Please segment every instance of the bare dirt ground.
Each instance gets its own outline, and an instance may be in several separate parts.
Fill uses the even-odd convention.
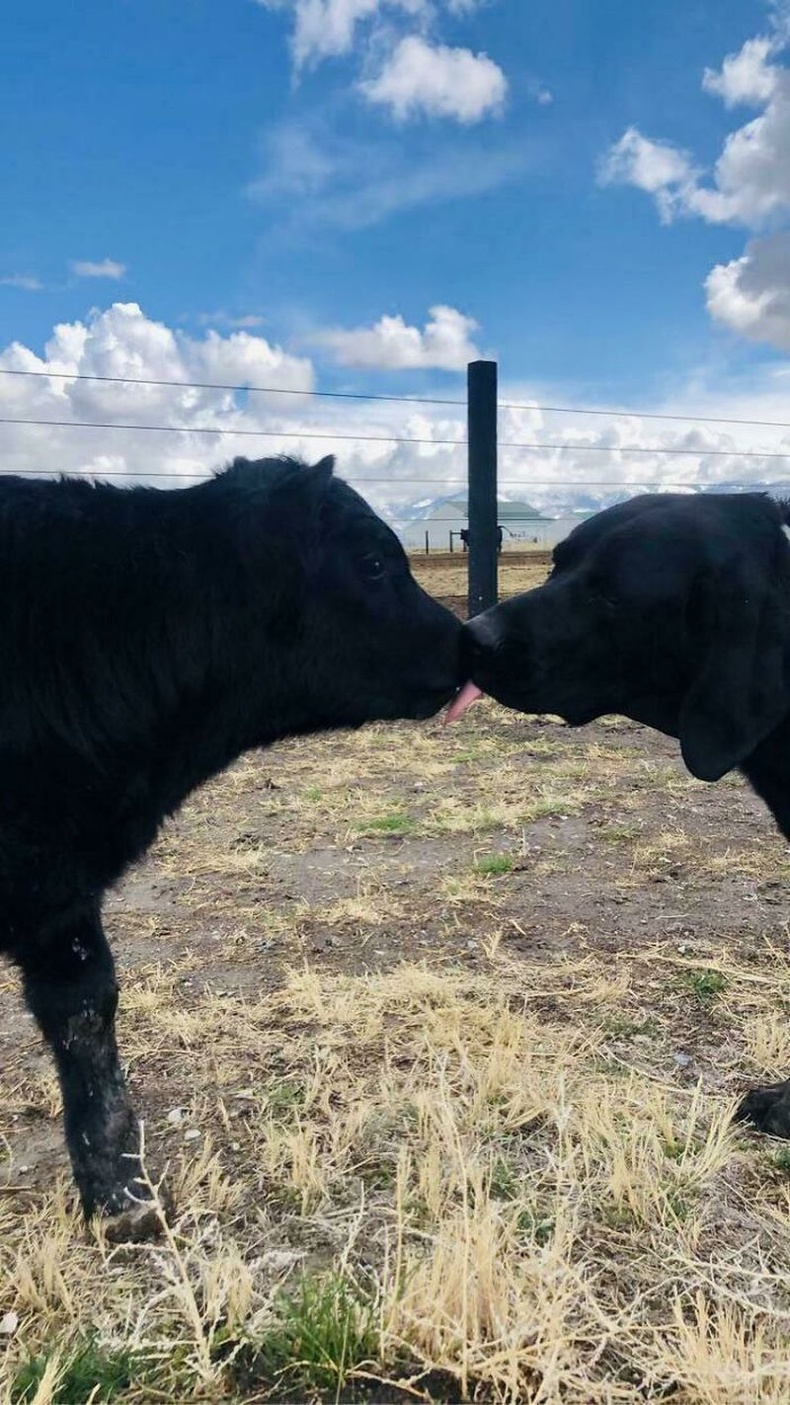
[[[693,1405],[790,1401],[790,1146],[730,1127],[733,1100],[748,1084],[790,1074],[790,945],[786,896],[790,854],[760,803],[736,777],[707,788],[685,774],[674,743],[617,718],[574,732],[552,719],[519,717],[484,701],[454,727],[406,725],[294,742],[248,758],[196,795],[107,905],[123,990],[119,1032],[154,1174],[167,1164],[179,1218],[159,1244],[115,1249],[80,1227],[66,1170],[56,1082],[9,970],[0,974],[0,1401],[467,1399],[560,1403],[668,1400]],[[416,558],[415,567],[433,592],[461,604],[465,588],[461,558]],[[535,585],[547,567],[534,557],[502,562],[503,592]]]

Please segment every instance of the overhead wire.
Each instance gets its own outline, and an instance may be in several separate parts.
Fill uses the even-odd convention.
[[[0,424],[47,428],[118,430],[132,432],[228,436],[361,443],[379,443],[464,448],[467,441],[437,437],[338,433],[331,430],[300,430],[233,428],[224,426],[139,424],[111,421],[67,420],[31,417],[0,416]],[[499,448],[505,450],[522,450],[528,452],[587,452],[696,457],[721,457],[739,459],[790,459],[790,446],[787,451],[763,450],[721,449],[679,446],[603,445],[541,441],[500,441]]]
[[[417,395],[391,395],[369,392],[339,391],[239,383],[188,381],[159,378],[114,376],[97,373],[55,371],[43,369],[0,367],[0,376],[9,376],[122,385],[222,391],[236,393],[271,394],[313,398],[338,399],[391,403],[438,405],[465,407],[468,401],[460,398]],[[521,402],[499,401],[498,410],[529,411],[563,414],[586,415],[610,418],[635,418],[689,423],[734,425],[790,429],[790,422],[740,417],[690,414],[632,409],[547,404],[536,401]]]

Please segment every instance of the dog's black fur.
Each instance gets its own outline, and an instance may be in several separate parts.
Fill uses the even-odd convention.
[[[576,528],[555,550],[553,571],[544,585],[481,614],[467,625],[462,653],[466,676],[502,703],[525,712],[555,714],[578,726],[604,714],[620,713],[679,739],[685,765],[698,778],[713,782],[735,767],[741,769],[770,809],[783,835],[790,840],[790,542],[784,529],[790,520],[790,506],[761,494],[646,495],[600,513]],[[749,1093],[739,1109],[739,1117],[776,1136],[790,1137],[790,1080]]]
[[[335,478],[331,458],[312,468],[289,460],[237,461],[215,478],[185,490],[123,489],[77,481],[0,480],[0,949],[21,969],[27,1002],[55,1056],[63,1095],[66,1138],[85,1214],[124,1211],[139,1170],[137,1124],[119,1063],[113,1027],[118,987],[100,916],[104,892],[150,844],[162,822],[194,788],[248,749],[267,746],[279,738],[384,719],[430,717],[451,697],[458,684],[460,622],[417,587],[396,537],[353,490]],[[147,1231],[146,1214],[121,1217],[122,1232]]]

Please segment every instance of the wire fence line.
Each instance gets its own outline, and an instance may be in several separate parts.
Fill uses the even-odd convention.
[[[314,430],[252,429],[220,426],[143,424],[132,424],[110,421],[106,422],[7,417],[0,416],[0,424],[12,424],[42,427],[93,429],[179,434],[210,434],[214,435],[267,438],[292,438],[346,442],[375,443],[400,443],[412,445],[430,445],[464,447],[467,441],[428,437],[337,433],[331,430]]]
[[[336,391],[236,383],[204,382],[136,377],[120,377],[101,374],[0,367],[0,376],[151,387],[211,390],[235,393],[285,395],[322,399],[343,399],[375,402],[453,406],[465,409],[466,399],[415,395],[390,395],[370,392]],[[701,424],[720,424],[790,429],[790,422],[760,419],[627,409],[544,404],[536,401],[522,402],[498,401],[498,409],[504,410],[597,416],[601,417],[639,419]]]
[[[407,395],[391,395],[361,392],[320,390],[279,386],[265,386],[242,383],[192,382],[176,380],[135,377],[119,377],[97,374],[41,371],[32,369],[0,368],[0,375],[136,386],[207,390],[249,394],[286,395],[322,399],[358,400],[376,402],[455,406],[463,408],[467,404],[464,399]]]
[[[532,486],[566,488],[643,488],[649,483],[649,479],[591,479],[525,478],[513,478],[498,476],[498,482],[501,487],[519,487],[523,489]],[[355,474],[353,479],[355,483],[382,485],[421,484],[428,486],[438,486],[450,489],[467,489],[467,478],[428,477],[424,475],[398,475],[394,481],[392,476]],[[61,471],[56,468],[27,467],[23,469],[0,468],[0,476],[15,473],[24,476],[59,476]],[[147,479],[183,480],[195,475],[183,472],[152,470],[138,475]],[[136,476],[127,469],[107,469],[96,472],[98,477],[117,477],[126,479]],[[689,480],[673,480],[661,479],[662,489],[680,489],[689,487]],[[777,486],[775,479],[770,482],[752,482],[749,486],[757,489]],[[790,488],[790,476],[787,481]]]
[[[650,444],[585,442],[567,437],[582,432],[579,422],[589,415],[609,420],[616,431],[618,420],[662,422],[694,428],[702,426],[738,426],[790,431],[790,422],[550,404],[498,400],[496,409],[576,416],[576,423],[563,427],[564,439],[500,439],[498,448],[508,454],[551,455],[558,469],[575,455],[604,455],[618,462],[631,457],[654,460],[639,477],[636,463],[628,477],[536,476],[526,466],[521,476],[499,475],[501,489],[550,490],[554,498],[566,492],[660,490],[717,487],[717,479],[701,479],[700,466],[707,459],[728,460],[734,465],[773,462],[790,465],[790,444],[762,448],[682,443]],[[112,435],[212,436],[218,440],[302,441],[415,448],[465,450],[468,438],[414,433],[346,432],[323,426],[273,427],[197,423],[128,422],[110,418],[69,418],[0,414],[0,428],[89,431]],[[16,380],[215,392],[237,395],[293,396],[301,402],[348,401],[410,406],[467,408],[467,399],[410,394],[391,395],[349,390],[322,390],[285,386],[125,376],[0,366],[0,389]],[[355,485],[394,490],[401,498],[405,488],[441,490],[436,496],[459,495],[467,486],[466,477],[432,473],[426,456],[426,471],[381,473],[353,471],[346,475]],[[207,475],[210,469],[201,465],[171,469],[98,466],[94,463],[70,470],[91,478],[155,481],[188,482]],[[686,459],[697,473],[671,481],[657,477],[657,464],[666,459]],[[59,469],[30,465],[16,469],[0,461],[0,477],[9,473],[53,477]],[[731,480],[727,486],[779,489],[785,476],[770,481],[741,484]],[[250,407],[235,404],[232,408],[240,416]]]
[[[464,448],[467,443],[466,439],[420,436],[348,434],[331,430],[293,430],[194,425],[135,424],[115,421],[64,420],[6,416],[0,416],[0,424],[37,427],[176,434],[204,434],[258,438],[288,438],[359,443],[379,443]],[[535,452],[585,452],[633,454],[647,454],[657,456],[718,457],[741,459],[775,459],[790,460],[790,445],[786,451],[764,450],[720,449],[695,446],[678,446],[571,443],[548,441],[499,441],[499,449]]]

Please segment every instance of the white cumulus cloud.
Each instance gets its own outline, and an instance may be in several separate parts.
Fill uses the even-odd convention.
[[[783,350],[790,351],[790,232],[784,231],[764,239],[750,242],[743,256],[714,268],[706,279],[707,307],[714,319],[733,331],[753,341],[769,343]]]
[[[464,489],[466,478],[464,383],[459,379],[456,405],[334,399],[287,393],[314,389],[313,364],[264,339],[244,332],[195,338],[150,318],[134,303],[117,303],[83,320],[56,326],[41,353],[17,341],[0,348],[0,371],[34,371],[32,376],[0,375],[0,417],[44,424],[2,424],[2,472],[67,473],[175,487],[202,478],[240,453],[254,458],[289,452],[314,462],[328,452],[337,454],[339,472],[379,509],[404,522],[413,503]],[[524,497],[549,513],[573,506],[599,506],[648,488],[764,485],[783,477],[786,461],[771,454],[790,451],[790,434],[780,428],[652,421],[635,412],[624,418],[586,415],[583,405],[573,412],[544,416],[539,403],[574,404],[568,389],[502,382],[501,399],[512,407],[501,411],[500,485],[503,495]],[[788,365],[756,370],[753,383],[720,382],[710,391],[701,376],[671,400],[648,408],[682,415],[699,413],[780,422],[787,419]],[[189,386],[118,384],[75,379],[90,374],[165,381],[268,385],[276,393],[261,395]],[[395,335],[400,357],[415,357],[415,369],[424,369],[431,322],[421,331]],[[441,316],[435,308],[430,321],[456,329],[448,335],[457,352],[474,327]],[[164,431],[136,432],[121,427],[128,424],[164,425]],[[739,457],[744,447],[755,457]]]
[[[360,89],[370,102],[386,107],[399,121],[418,116],[449,118],[468,124],[502,110],[507,91],[507,79],[497,64],[484,53],[475,54],[469,49],[435,45],[416,35],[409,35],[401,40],[376,77],[360,82]]]
[[[662,218],[667,221],[680,216],[698,216],[709,222],[738,224],[757,230],[790,213],[790,70],[785,66],[767,61],[781,50],[784,40],[777,35],[749,40],[737,54],[726,57],[720,71],[706,70],[702,82],[706,91],[723,99],[728,108],[741,103],[764,109],[757,116],[728,135],[712,170],[707,173],[693,163],[688,154],[670,143],[644,136],[635,126],[627,130],[602,161],[601,176],[604,183],[628,183],[653,194]]]
[[[430,7],[426,0],[257,0],[264,8],[290,11],[295,18],[291,44],[295,67],[318,63],[323,59],[345,55],[352,50],[360,22],[381,16],[385,11],[395,12],[399,10],[410,15],[427,15]],[[450,8],[458,10],[459,0],[449,0]]]
[[[720,96],[728,107],[743,104],[761,106],[768,103],[774,91],[779,72],[768,60],[775,46],[774,39],[764,36],[760,36],[746,42],[738,53],[726,57],[720,70],[706,69],[703,76],[703,90]]]
[[[277,430],[293,396],[251,396],[249,408],[232,391],[133,383],[146,380],[271,386],[281,390],[312,390],[313,368],[309,359],[293,356],[259,336],[240,330],[224,337],[214,330],[197,339],[147,317],[136,303],[116,303],[84,320],[55,326],[41,356],[17,341],[0,350],[0,370],[38,373],[31,375],[0,375],[0,404],[3,417],[65,421],[64,426],[3,426],[3,470],[98,473],[99,477],[111,465],[113,475],[139,476],[169,474],[198,477],[233,454],[245,452],[246,439],[233,436],[235,429],[272,427]],[[137,424],[163,426],[159,433],[81,428],[79,421],[95,421],[110,425]],[[280,451],[283,445],[263,439],[250,441],[258,454]],[[131,382],[115,384],[80,377],[108,377]],[[198,426],[210,433],[191,433]]]
[[[603,184],[630,184],[654,196],[663,222],[669,222],[695,185],[697,174],[688,155],[671,144],[646,138],[636,127],[630,127],[607,152],[601,164],[599,175]]]
[[[420,369],[463,370],[470,360],[479,359],[480,353],[470,337],[478,328],[477,322],[452,307],[437,305],[430,309],[428,321],[423,329],[407,324],[401,315],[384,315],[373,326],[353,329],[329,329],[316,335],[314,343],[327,347],[339,364],[350,367],[385,370]]]
[[[704,281],[708,309],[714,321],[748,339],[790,350],[790,160],[790,66],[782,61],[790,39],[790,5],[775,6],[773,32],[747,40],[738,52],[727,56],[719,69],[705,69],[701,86],[729,109],[745,106],[757,109],[757,115],[728,134],[713,167],[706,172],[681,147],[643,135],[636,127],[629,128],[606,154],[599,171],[602,182],[630,184],[652,195],[664,223],[682,217],[699,217],[711,224],[734,224],[763,235],[749,244],[741,257],[715,266]]]
[[[364,78],[357,87],[371,101],[389,110],[399,120],[420,114],[447,117],[469,124],[502,107],[508,84],[499,66],[486,55],[430,42],[426,35],[435,29],[444,14],[458,21],[478,8],[486,0],[256,0],[263,8],[287,12],[294,18],[290,44],[295,71],[313,68],[325,59],[345,57],[357,49],[362,57]],[[538,102],[552,101],[548,90],[542,90]],[[370,68],[375,65],[379,72],[370,77]]]

